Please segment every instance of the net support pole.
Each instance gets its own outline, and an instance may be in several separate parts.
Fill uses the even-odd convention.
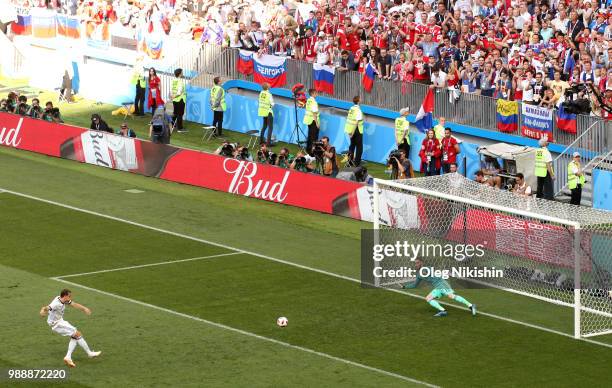
[[[374,229],[373,233],[374,245],[379,244],[379,231],[380,227],[379,206],[379,199],[380,197],[378,180],[374,178],[373,187],[373,229]],[[380,279],[374,276],[374,285],[379,288],[380,283]],[[376,266],[380,266],[380,262],[375,262],[374,265]]]
[[[574,251],[574,338],[578,339],[581,338],[581,273],[581,249],[580,245],[581,241],[581,230],[580,226],[574,226],[574,233],[573,243]]]

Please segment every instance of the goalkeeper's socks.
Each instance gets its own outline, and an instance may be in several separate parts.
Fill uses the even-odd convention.
[[[472,304],[464,298],[462,296],[456,295],[454,299],[454,300],[467,306],[467,307],[471,307]]]
[[[440,311],[445,311],[445,309],[441,306],[437,300],[433,299],[428,302],[431,306]]]

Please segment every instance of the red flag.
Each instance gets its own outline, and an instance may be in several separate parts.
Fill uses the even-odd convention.
[[[248,51],[243,50],[239,50],[239,54],[237,64],[237,68],[238,72],[245,75],[249,75],[253,73],[253,53]]]
[[[370,93],[373,87],[374,82],[375,80],[376,72],[373,66],[369,63],[366,66],[362,80],[362,84],[366,92]]]

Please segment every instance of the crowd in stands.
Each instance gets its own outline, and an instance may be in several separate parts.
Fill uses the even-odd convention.
[[[451,101],[462,93],[474,93],[553,108],[566,99],[590,99],[593,113],[607,118],[612,116],[600,106],[612,103],[612,44],[612,12],[610,0],[397,0],[390,1],[374,0],[302,0],[92,0],[11,0],[17,4],[55,8],[60,12],[80,16],[83,20],[119,24],[136,32],[144,24],[159,25],[167,35],[318,63],[336,65],[340,71],[354,70],[363,72],[369,62],[373,65],[379,78],[399,81],[431,84],[457,91],[451,95]],[[594,90],[571,88],[592,83]],[[570,96],[565,93],[568,89],[577,91]]]

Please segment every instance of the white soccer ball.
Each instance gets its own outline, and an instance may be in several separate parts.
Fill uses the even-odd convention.
[[[288,323],[288,319],[285,317],[279,317],[277,320],[277,325],[280,327],[286,327]]]

